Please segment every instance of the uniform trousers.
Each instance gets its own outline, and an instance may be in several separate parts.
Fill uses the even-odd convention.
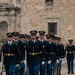
[[[13,75],[15,71],[15,65],[4,65],[5,67],[6,75]]]
[[[39,73],[40,68],[40,64],[30,64],[28,65],[29,71],[29,73],[27,74],[32,75],[38,75]]]
[[[74,59],[71,59],[67,60],[67,62],[68,72],[74,72]]]
[[[57,75],[61,75],[61,66],[62,60],[59,59],[58,61],[60,61],[56,63],[57,67],[56,65],[57,72],[56,70],[57,74]]]
[[[46,74],[45,71],[46,73],[47,63],[45,62],[46,61],[42,62],[40,69],[40,75],[45,75]]]
[[[47,67],[47,75],[54,75],[55,63],[51,61],[52,62],[48,64]]]

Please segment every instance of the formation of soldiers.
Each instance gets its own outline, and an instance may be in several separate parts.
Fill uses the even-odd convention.
[[[73,44],[73,40],[71,39],[67,40],[69,41],[69,44],[64,49],[64,45],[60,43],[61,39],[61,37],[59,37],[49,34],[47,34],[47,36],[45,31],[39,31],[39,36],[38,38],[37,35],[38,32],[35,30],[31,30],[33,31],[30,31],[31,36],[30,34],[29,36],[25,34],[19,34],[19,32],[7,33],[7,41],[4,43],[3,44],[1,50],[1,55],[3,55],[2,61],[0,61],[4,64],[6,75],[61,75],[61,69],[62,59],[66,57],[67,61],[68,69],[68,74],[74,74],[74,60],[75,46]],[[45,38],[46,36],[46,40]]]

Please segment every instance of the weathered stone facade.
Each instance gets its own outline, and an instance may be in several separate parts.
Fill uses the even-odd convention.
[[[21,10],[19,14],[17,12],[17,16],[14,15],[13,17],[9,16],[10,17],[6,16],[3,16],[4,19],[5,17],[9,19],[5,20],[2,20],[4,21],[6,21],[8,24],[8,31],[19,31],[21,33],[25,33],[29,34],[29,31],[34,29],[39,31],[40,30],[45,30],[48,34],[48,22],[57,22],[57,35],[62,37],[62,41],[63,43],[67,43],[67,39],[69,38],[73,38],[75,41],[75,32],[74,34],[75,30],[75,0],[54,0],[53,5],[51,6],[46,6],[45,4],[45,0],[21,0],[21,3],[20,4],[16,4],[16,0],[11,0],[13,2],[10,2],[10,0],[9,0],[9,1],[9,5],[10,3],[14,5],[14,7],[18,6]],[[14,9],[13,11],[12,9],[11,11],[10,15],[11,14],[15,13]],[[1,20],[2,22],[1,18],[2,19],[2,15],[0,18],[0,22]],[[0,15],[2,14],[0,11]],[[9,12],[5,12],[8,13],[9,15]]]
[[[45,0],[35,0],[37,1],[33,0],[26,0],[23,2],[22,3],[21,9],[22,7],[21,15],[22,19],[21,17],[21,23],[22,27],[21,28],[21,32],[25,32],[28,33],[31,29],[42,30],[46,30],[44,31],[48,32],[48,28],[47,23],[50,22],[56,22],[58,23],[57,27],[58,25],[57,30],[57,35],[62,37],[62,39],[63,41],[61,42],[65,43],[66,40],[66,43],[68,38],[72,38],[75,39],[75,32],[74,34],[75,28],[75,12],[74,14],[75,10],[75,0],[54,0],[54,2],[53,6],[48,6],[48,8],[45,4]]]
[[[20,4],[16,4],[16,0],[0,0],[0,42],[1,40],[1,39],[5,38],[6,33],[8,32],[19,31],[20,33],[20,20],[19,22],[20,18]]]

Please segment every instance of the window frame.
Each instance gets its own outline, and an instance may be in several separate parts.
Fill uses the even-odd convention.
[[[48,22],[48,33],[50,34],[57,35],[57,22]],[[50,27],[52,23],[52,26],[54,24],[55,25],[54,28],[52,28]],[[51,28],[53,30],[54,29],[54,32],[51,32]]]

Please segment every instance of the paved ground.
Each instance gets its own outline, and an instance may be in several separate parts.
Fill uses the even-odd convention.
[[[62,64],[61,75],[75,75],[75,74],[67,74],[67,67],[66,60],[63,60]],[[5,72],[3,72],[3,75],[5,75]],[[74,65],[75,65],[75,64],[74,63]],[[75,66],[74,67],[75,69]],[[74,71],[75,73],[75,70]]]
[[[75,75],[75,74],[74,74],[67,74],[67,67],[66,60],[63,60],[62,64],[61,75]],[[75,73],[75,63],[74,65],[74,73]],[[75,62],[75,61],[74,60],[74,62]]]
[[[61,75],[75,75],[75,74],[67,74],[67,65],[64,65],[62,66]],[[74,71],[75,73],[75,70]]]
[[[67,74],[67,66],[65,65],[62,66],[61,75],[75,75],[75,74]],[[2,74],[5,75],[5,73]]]

